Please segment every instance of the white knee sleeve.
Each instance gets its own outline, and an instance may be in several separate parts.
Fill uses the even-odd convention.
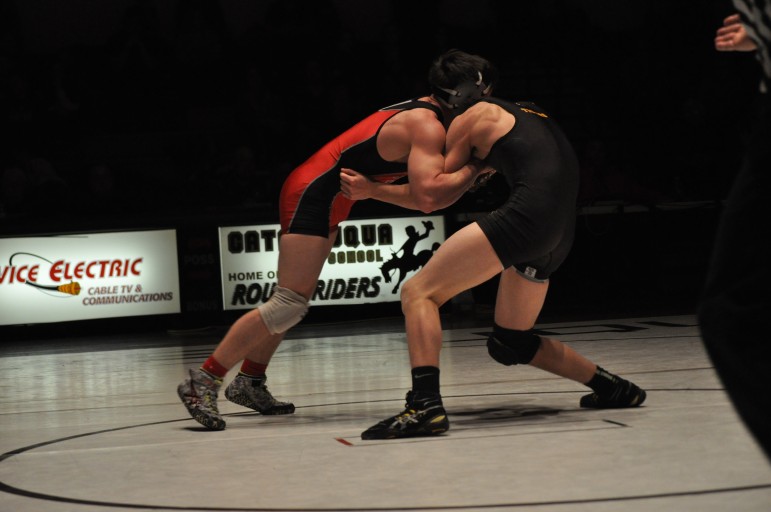
[[[268,301],[258,307],[258,309],[265,324],[271,334],[283,333],[301,321],[309,309],[309,303],[303,296],[289,289],[277,286],[274,293]]]

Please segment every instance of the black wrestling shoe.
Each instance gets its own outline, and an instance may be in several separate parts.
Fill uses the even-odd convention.
[[[580,407],[585,408],[605,409],[608,408],[627,408],[640,406],[646,399],[646,392],[631,382],[617,377],[618,381],[611,394],[602,396],[595,392],[583,396],[580,400]]]
[[[369,428],[360,435],[363,440],[390,439],[407,437],[436,435],[446,432],[449,428],[449,422],[440,395],[418,395],[412,391],[407,392],[405,410],[397,415],[383,420]]]

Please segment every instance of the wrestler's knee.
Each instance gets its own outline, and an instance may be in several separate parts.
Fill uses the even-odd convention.
[[[431,300],[435,302],[423,287],[420,286],[420,281],[413,279],[407,279],[402,285],[400,293],[400,299],[403,311],[407,311],[414,304],[427,300]]]
[[[287,288],[277,286],[275,291],[268,301],[257,308],[268,330],[272,334],[278,334],[286,331],[301,321],[309,309],[309,303],[307,299],[301,295]]]
[[[400,300],[403,306],[404,306],[414,301],[419,295],[419,287],[413,285],[411,280],[407,280],[409,281],[403,283],[400,292]]]
[[[539,336],[534,334],[532,330],[523,331],[504,328],[494,324],[493,335],[488,338],[487,345],[489,355],[498,362],[505,365],[527,364],[531,362],[541,345],[541,340]]]

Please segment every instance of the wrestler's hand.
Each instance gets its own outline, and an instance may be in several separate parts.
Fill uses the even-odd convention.
[[[751,51],[757,48],[756,44],[750,39],[744,27],[741,22],[738,13],[725,18],[722,27],[717,30],[715,40],[715,48],[719,51]]]
[[[491,167],[483,160],[476,158],[472,158],[466,163],[473,171],[476,175],[477,179],[481,178],[482,176],[487,174],[494,173],[495,169]]]
[[[340,173],[341,191],[346,198],[353,200],[359,200],[368,199],[373,197],[373,182],[364,175],[351,169],[342,168]]]
[[[468,190],[470,192],[476,192],[488,182],[490,178],[494,175],[496,171],[494,168],[487,166],[481,168],[479,173],[477,177]]]

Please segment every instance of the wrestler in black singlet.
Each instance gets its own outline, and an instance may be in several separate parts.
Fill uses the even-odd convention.
[[[509,197],[502,206],[478,221],[505,268],[513,266],[524,276],[535,281],[544,281],[560,266],[567,256],[573,243],[579,178],[579,164],[573,148],[560,128],[544,111],[534,104],[525,102],[512,103],[495,98],[485,98],[481,100],[497,105],[514,115],[516,121],[512,130],[495,142],[484,161],[505,177],[510,189]]]

